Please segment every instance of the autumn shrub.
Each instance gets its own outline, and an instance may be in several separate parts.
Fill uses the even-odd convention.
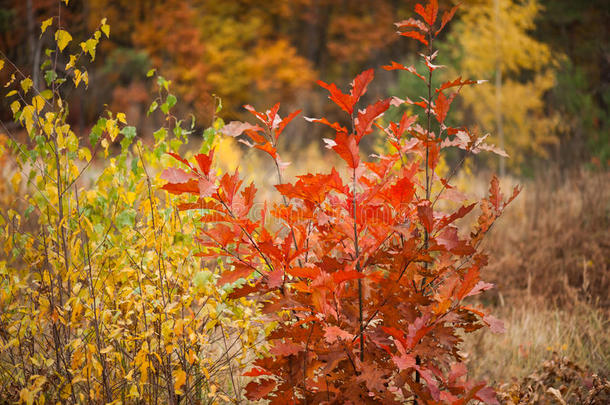
[[[470,381],[459,350],[463,333],[470,333],[486,325],[498,333],[503,330],[502,323],[481,308],[466,303],[467,298],[493,287],[481,279],[481,271],[488,261],[479,244],[510,201],[520,192],[518,188],[504,198],[497,177],[491,179],[488,196],[475,203],[466,203],[451,183],[456,168],[443,177],[437,172],[440,156],[449,148],[460,148],[466,156],[485,150],[505,154],[465,127],[448,126],[446,119],[452,103],[462,87],[479,83],[459,78],[434,86],[437,53],[433,42],[456,12],[457,7],[440,14],[436,0],[415,7],[420,19],[412,18],[397,23],[400,35],[412,38],[424,45],[423,56],[426,72],[394,62],[383,69],[406,71],[424,81],[427,91],[423,97],[387,98],[365,106],[359,103],[374,77],[374,69],[364,71],[353,80],[347,94],[333,84],[317,83],[329,92],[329,99],[346,114],[347,127],[320,117],[306,120],[329,126],[336,135],[325,144],[346,163],[328,173],[303,174],[293,183],[284,182],[282,172],[286,164],[280,159],[277,148],[286,126],[299,114],[298,110],[281,119],[278,104],[263,113],[250,106],[245,106],[258,123],[234,122],[225,125],[222,132],[268,154],[275,164],[280,203],[257,203],[255,184],[244,185],[238,170],[219,176],[213,168],[215,152],[196,154],[193,161],[172,153],[180,167],[168,167],[161,176],[168,181],[162,188],[176,195],[190,195],[191,200],[177,205],[178,210],[203,213],[196,240],[203,256],[224,264],[218,287],[244,279],[248,282],[229,294],[234,300],[246,297],[259,303],[273,330],[268,336],[269,351],[255,360],[245,375],[254,379],[246,386],[246,397],[251,400],[267,399],[270,404],[306,403],[389,404],[407,402],[465,404],[472,400],[498,404],[494,390],[483,382]],[[391,151],[364,159],[360,153],[360,143],[376,129],[380,129]],[[391,107],[407,103],[421,110],[421,115],[403,114],[399,121],[382,126],[375,122]],[[456,226],[456,221],[473,211],[478,204],[478,218],[471,232]],[[448,200],[454,208],[441,210],[441,200]]]
[[[216,288],[214,281],[223,264],[200,261],[193,236],[199,221],[197,213],[177,211],[169,194],[161,191],[160,168],[168,164],[168,153],[186,144],[195,123],[181,121],[171,113],[177,101],[168,81],[157,75],[158,95],[148,113],[162,114],[164,125],[155,132],[153,145],[143,143],[134,127],[127,125],[125,114],[106,111],[92,127],[89,135],[77,133],[67,120],[70,109],[68,93],[88,85],[87,59],[94,60],[99,42],[111,32],[104,18],[90,38],[76,45],[58,15],[41,23],[41,34],[54,37],[54,48],[47,50],[40,69],[45,82],[38,85],[7,59],[0,60],[0,67],[9,70],[10,80],[4,85],[14,119],[24,130],[23,137],[10,131],[2,146],[2,192],[0,274],[0,403],[211,403],[240,397],[240,388],[235,369],[248,358],[248,352],[264,335],[264,329],[250,322],[256,309],[247,301],[225,299],[231,288]],[[200,151],[208,151],[223,120],[216,120],[214,127],[206,130]]]

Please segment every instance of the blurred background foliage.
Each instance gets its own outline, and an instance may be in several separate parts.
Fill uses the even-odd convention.
[[[244,118],[243,104],[251,103],[261,110],[278,101],[304,110],[304,116],[332,115],[314,81],[318,79],[345,85],[359,71],[393,61],[408,62],[415,59],[417,49],[412,41],[398,41],[392,24],[413,9],[414,0],[294,0],[233,0],[220,2],[211,0],[169,0],[162,2],[146,0],[75,0],[61,18],[79,41],[104,16],[112,25],[111,39],[98,51],[104,54],[89,71],[91,87],[87,98],[84,93],[68,95],[81,101],[72,105],[70,121],[85,131],[105,107],[126,112],[129,120],[149,136],[156,124],[145,118],[151,92],[144,75],[152,66],[172,81],[185,116],[193,112],[202,128],[213,122],[215,95],[222,99],[224,120]],[[511,156],[507,169],[514,174],[529,175],[550,164],[561,169],[584,165],[607,168],[610,156],[608,107],[610,103],[610,54],[608,28],[610,5],[605,0],[467,0],[447,33],[444,46],[452,50],[442,62],[466,77],[489,80],[489,84],[466,90],[460,102],[460,118],[479,125],[481,132],[503,133],[502,141]],[[58,13],[56,0],[3,0],[0,10],[0,48],[39,85],[43,81],[34,66],[39,66],[42,52],[50,38],[40,36],[39,22]],[[400,97],[419,94],[416,82],[393,73],[379,71],[370,98],[392,91]],[[293,126],[294,141],[283,145],[289,151],[300,150],[319,139],[321,129],[301,123]],[[479,164],[497,169],[497,161],[479,159]],[[3,108],[0,120],[11,122],[7,108]],[[496,76],[501,75],[501,93],[497,91]]]

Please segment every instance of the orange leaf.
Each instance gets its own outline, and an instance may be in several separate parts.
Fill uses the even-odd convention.
[[[360,110],[356,119],[355,120],[355,127],[357,135],[357,142],[359,142],[362,137],[372,132],[372,127],[373,121],[382,115],[389,108],[391,99],[389,97],[388,99],[382,100],[372,105],[370,105],[364,110]]]
[[[438,11],[438,0],[430,0],[425,8],[420,4],[415,5],[415,12],[424,18],[427,24],[431,26],[436,22]]]
[[[267,141],[266,143],[262,144],[254,145],[254,147],[264,151],[267,153],[274,159],[277,157],[276,148],[273,147],[270,142]]]
[[[450,10],[444,12],[442,18],[441,23],[441,27],[435,32],[435,36],[436,36],[443,30],[447,23],[451,21],[457,10],[460,7],[461,3],[459,3]]]
[[[350,94],[351,96],[352,106],[356,104],[362,96],[366,93],[368,85],[374,78],[374,69],[368,69],[359,74],[351,83],[351,89]]]
[[[199,167],[204,175],[208,177],[213,159],[215,149],[211,149],[208,154],[199,154],[195,155],[195,158],[197,162]]]
[[[235,270],[229,271],[225,270],[221,275],[220,279],[219,279],[217,285],[221,286],[232,283],[236,281],[241,278],[247,278],[255,270],[250,267],[243,264],[235,264]]]
[[[417,206],[418,216],[422,224],[429,234],[432,231],[434,222],[433,217],[433,209],[429,201],[424,201]]]
[[[414,31],[407,31],[405,32],[400,32],[398,33],[402,36],[413,38],[417,40],[426,46],[428,46],[429,43],[421,33]]]
[[[281,121],[278,126],[275,133],[275,137],[276,141],[285,128],[287,124],[295,118],[302,110],[297,110],[292,113],[283,119]]]
[[[333,279],[336,284],[339,284],[346,281],[357,279],[361,279],[366,277],[366,275],[362,273],[355,270],[349,270],[347,271],[341,270],[332,274]]]
[[[264,379],[258,382],[250,382],[246,387],[246,397],[250,400],[254,401],[259,400],[265,398],[268,394],[272,392],[276,385],[276,381],[271,379]]]
[[[242,376],[251,377],[257,377],[263,375],[271,375],[273,374],[263,368],[257,367],[253,367],[251,370],[243,374],[242,375]]]
[[[434,108],[435,117],[439,123],[443,123],[445,120],[449,110],[451,102],[451,98],[448,99],[444,94],[445,93],[440,92],[437,98]]]
[[[382,68],[389,71],[394,70],[404,70],[409,72],[415,75],[425,82],[427,82],[425,77],[418,73],[415,68],[414,66],[405,66],[394,61],[392,61],[391,65],[386,65]]]

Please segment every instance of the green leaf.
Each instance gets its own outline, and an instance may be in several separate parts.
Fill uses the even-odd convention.
[[[153,112],[158,108],[158,104],[156,100],[154,101],[153,101],[148,110],[147,115],[149,115]]]
[[[119,228],[130,227],[128,228],[133,228],[135,224],[135,220],[136,212],[132,209],[126,209],[117,215],[116,220],[116,222]]]
[[[132,140],[135,138],[136,134],[136,128],[133,126],[126,126],[121,129],[120,133],[124,135],[127,139]]]
[[[158,76],[157,79],[157,83],[160,88],[164,88],[167,92],[169,89],[169,81],[167,81],[164,77],[160,76]]]
[[[126,126],[119,132],[124,135],[124,137],[121,141],[121,147],[123,151],[127,149],[132,142],[136,135],[136,128],[132,126]]]
[[[177,101],[176,97],[172,94],[169,94],[166,101],[169,106],[169,108],[171,108],[175,105]]]
[[[162,141],[165,140],[166,136],[167,136],[167,132],[165,128],[161,128],[153,133],[154,138],[157,143]]]
[[[106,119],[104,118],[100,118],[94,127],[93,127],[89,136],[89,141],[90,139],[91,146],[95,146],[97,143],[102,134],[105,129],[106,125]]]
[[[177,139],[172,139],[170,142],[170,149],[173,151],[177,152],[182,145],[184,143]]]
[[[193,278],[193,282],[194,286],[200,289],[203,289],[214,280],[214,276],[213,273],[208,270],[203,270],[198,272],[197,272]]]
[[[63,51],[68,44],[72,39],[72,36],[66,31],[61,29],[55,32],[55,39],[59,48],[60,52]]]
[[[65,139],[65,145],[68,151],[73,152],[75,152],[78,148],[79,144],[78,143],[78,138],[72,133],[70,133]]]
[[[168,114],[169,112],[169,108],[170,108],[167,102],[166,102],[161,105],[161,109],[164,114]]]
[[[50,100],[52,98],[53,94],[51,90],[50,89],[46,89],[40,93],[40,96],[47,100]]]
[[[53,70],[47,70],[45,73],[44,77],[47,84],[48,85],[50,86],[53,81],[57,78],[57,75],[55,71]]]
[[[140,174],[141,172],[140,166],[138,164],[139,160],[137,159],[132,159],[131,164],[131,170],[136,176]]]
[[[222,110],[222,99],[219,97],[215,95],[213,95],[217,103],[216,107],[215,112],[218,113]]]

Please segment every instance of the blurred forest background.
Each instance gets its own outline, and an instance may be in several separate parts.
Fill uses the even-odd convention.
[[[483,335],[467,343],[477,373],[495,381],[506,381],[510,376],[523,377],[537,369],[553,351],[599,373],[608,375],[610,360],[609,318],[610,218],[610,3],[606,0],[466,0],[442,39],[440,64],[449,66],[439,81],[460,74],[465,78],[489,80],[483,85],[462,91],[454,122],[463,122],[491,134],[492,142],[505,147],[511,158],[502,164],[496,158],[481,156],[467,163],[461,181],[483,193],[489,171],[505,172],[503,182],[524,184],[525,190],[485,244],[492,255],[488,277],[500,287],[486,299],[498,306],[499,316],[507,320],[509,332],[503,337]],[[410,15],[416,0],[105,0],[73,1],[61,18],[77,41],[83,40],[106,16],[111,27],[110,39],[102,42],[89,72],[89,90],[70,90],[70,122],[77,133],[87,134],[105,108],[127,112],[127,121],[138,128],[138,136],[149,140],[162,117],[154,114],[147,118],[148,107],[155,96],[155,84],[145,76],[151,67],[170,80],[179,99],[177,116],[196,118],[197,137],[214,121],[218,99],[223,101],[219,114],[225,121],[250,119],[242,106],[247,103],[262,111],[281,101],[283,114],[301,108],[305,117],[342,118],[326,99],[328,94],[314,83],[319,79],[346,88],[351,78],[366,68],[376,67],[376,77],[367,95],[371,100],[387,94],[417,99],[424,89],[414,78],[379,69],[392,61],[418,66],[416,41],[399,40],[392,23]],[[26,74],[31,74],[36,87],[45,85],[39,69],[43,50],[51,45],[51,36],[40,36],[40,22],[57,14],[57,0],[0,0],[0,49]],[[297,118],[289,127],[280,150],[283,160],[293,162],[289,174],[323,170],[330,165],[322,157],[324,129]],[[265,180],[264,164],[231,138],[220,143],[217,155],[228,168],[238,165]],[[524,379],[511,389],[524,389],[550,377],[549,370],[580,374],[576,365],[554,360],[532,379]],[[19,132],[5,100],[1,100],[0,117],[6,131]],[[461,156],[447,156],[446,167],[454,166]],[[367,148],[372,154],[379,145],[371,136]],[[0,73],[6,83],[7,69]]]
[[[391,62],[416,63],[416,45],[411,41],[400,41],[392,24],[412,10],[415,0],[293,0],[188,1],[112,0],[71,1],[70,12],[61,16],[64,24],[84,37],[105,16],[111,25],[111,39],[103,43],[94,67],[89,70],[90,88],[88,95],[72,93],[71,122],[86,132],[106,105],[115,111],[126,111],[129,122],[137,126],[144,137],[155,124],[144,118],[153,96],[151,81],[144,76],[152,66],[173,81],[184,116],[193,113],[202,129],[211,123],[215,108],[215,95],[222,100],[224,120],[243,118],[243,104],[252,104],[259,109],[268,108],[276,102],[303,109],[305,117],[327,114],[324,92],[314,84],[316,79],[345,85],[361,70]],[[496,139],[510,153],[508,172],[532,177],[537,168],[551,166],[563,169],[584,164],[607,168],[610,157],[609,121],[610,87],[609,2],[602,0],[574,1],[467,0],[458,15],[459,21],[451,25],[443,42],[449,52],[440,52],[447,59],[439,61],[468,78],[489,80],[489,84],[464,91],[459,118],[495,136],[501,131],[504,141]],[[27,73],[32,73],[36,87],[44,80],[36,68],[50,37],[40,37],[39,22],[58,13],[56,0],[3,0],[0,10],[0,48]],[[389,92],[402,98],[422,94],[416,80],[380,70],[370,98]],[[294,126],[290,144],[282,145],[288,150],[298,150],[320,139],[320,129],[302,122]],[[5,104],[1,120],[11,122],[9,110]],[[477,161],[496,170],[496,162]]]

